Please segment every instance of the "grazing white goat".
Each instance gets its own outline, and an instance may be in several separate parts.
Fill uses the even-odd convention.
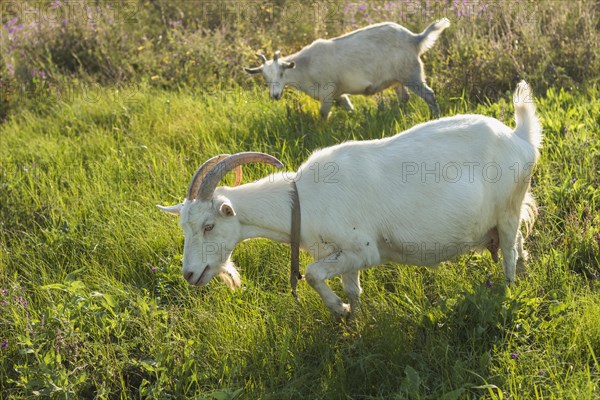
[[[435,116],[439,116],[439,107],[433,91],[425,82],[425,74],[420,56],[433,45],[442,31],[450,25],[449,20],[445,18],[430,24],[421,34],[415,34],[398,24],[390,22],[374,24],[333,39],[318,39],[295,54],[280,58],[279,51],[275,53],[274,59],[267,61],[263,54],[257,54],[263,63],[260,67],[244,69],[251,74],[262,73],[270,89],[270,96],[277,100],[281,98],[285,86],[290,85],[308,94],[321,102],[320,115],[327,119],[334,101],[350,112],[354,108],[347,95],[352,94],[372,95],[394,85],[398,99],[404,102],[409,98],[407,87],[424,99]]]
[[[315,151],[296,173],[276,173],[254,182],[235,187],[217,187],[224,174],[248,162],[265,162],[281,168],[281,163],[273,157],[262,153],[243,153],[213,157],[199,169],[190,184],[187,197],[182,204],[160,208],[178,215],[184,232],[183,276],[191,285],[206,285],[215,274],[221,274],[232,288],[240,284],[239,275],[229,257],[238,241],[262,236],[281,242],[290,242],[292,200],[296,184],[301,213],[300,245],[312,254],[315,261],[306,267],[306,280],[320,295],[332,312],[338,316],[347,316],[351,310],[326,284],[327,279],[340,275],[352,308],[359,304],[359,270],[387,262],[432,266],[471,250],[488,248],[496,258],[498,247],[502,250],[505,277],[509,282],[515,279],[516,266],[522,267],[526,257],[520,226],[522,222],[529,228],[535,217],[536,206],[529,192],[532,169],[538,158],[542,135],[529,89],[525,82],[520,82],[514,96],[516,126],[514,130],[495,119],[480,115],[460,115],[423,123],[395,136],[376,140],[352,141]]]

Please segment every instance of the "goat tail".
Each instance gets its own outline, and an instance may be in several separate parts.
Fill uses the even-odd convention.
[[[443,30],[450,26],[450,22],[447,18],[443,18],[432,23],[421,33],[417,37],[417,52],[420,56],[422,54],[432,47]]]
[[[542,139],[543,139],[541,125],[535,113],[535,101],[531,90],[528,84],[523,79],[517,86],[513,97],[513,101],[515,110],[515,115],[516,125],[515,134],[532,145],[537,150],[541,147]]]
[[[538,208],[537,203],[534,198],[529,189],[528,189],[523,200],[521,207],[520,214],[520,218],[524,231],[525,237],[529,236],[532,230],[535,221],[538,215]]]

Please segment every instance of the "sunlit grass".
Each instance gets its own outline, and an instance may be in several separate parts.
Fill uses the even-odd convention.
[[[0,267],[0,342],[0,387],[3,398],[50,396],[57,398],[263,398],[267,399],[346,398],[557,398],[591,399],[600,396],[600,336],[598,172],[600,104],[596,87],[581,93],[552,90],[537,103],[546,138],[532,188],[541,205],[541,215],[527,244],[531,254],[528,276],[509,289],[504,286],[501,268],[486,255],[465,256],[434,271],[407,266],[387,265],[363,272],[364,309],[356,320],[338,326],[313,290],[301,283],[299,305],[288,292],[289,247],[262,239],[238,245],[233,256],[242,274],[243,287],[234,293],[216,281],[203,289],[189,288],[181,276],[182,234],[176,220],[159,211],[154,205],[181,201],[196,166],[217,153],[256,150],[276,155],[293,171],[312,150],[347,140],[386,137],[430,118],[424,101],[415,97],[399,108],[391,92],[372,98],[356,97],[354,114],[335,109],[328,122],[318,120],[318,103],[292,91],[281,102],[270,101],[264,90],[246,91],[239,89],[209,96],[191,92],[166,92],[142,86],[132,102],[116,101],[112,88],[104,88],[94,103],[76,95],[71,101],[45,105],[44,112],[26,111],[0,126]],[[486,106],[441,93],[438,100],[446,114],[478,112],[514,125],[510,98]],[[246,182],[270,172],[269,167],[255,165],[244,168]],[[311,259],[302,254],[303,266]],[[339,291],[339,281],[330,282]]]

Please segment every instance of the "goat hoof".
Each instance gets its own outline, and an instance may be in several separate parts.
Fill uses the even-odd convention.
[[[350,318],[351,318],[352,313],[351,312],[351,308],[349,304],[341,303],[339,309],[334,311],[333,312],[335,318],[337,322],[342,322],[346,321]]]
[[[355,320],[356,316],[356,313],[352,312],[351,312],[346,315],[345,315],[344,319],[344,323],[348,324],[349,323]]]

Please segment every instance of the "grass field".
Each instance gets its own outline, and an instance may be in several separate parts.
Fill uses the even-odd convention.
[[[387,137],[430,118],[425,102],[413,95],[407,105],[399,106],[391,91],[369,98],[354,96],[355,113],[335,109],[327,123],[318,119],[318,103],[302,94],[287,92],[279,103],[270,100],[264,87],[230,82],[222,89],[160,87],[148,82],[121,84],[72,79],[68,96],[48,96],[37,77],[33,90],[19,92],[15,78],[0,136],[0,399],[34,398],[275,399],[600,399],[600,88],[595,77],[573,86],[549,85],[542,72],[527,77],[534,87],[545,88],[535,99],[545,137],[532,188],[541,213],[526,244],[530,254],[527,276],[506,288],[501,266],[493,262],[488,253],[466,255],[435,270],[392,264],[363,271],[362,313],[348,324],[335,322],[317,294],[304,282],[299,283],[299,305],[289,293],[289,246],[259,239],[238,244],[233,257],[242,275],[242,289],[233,292],[217,280],[202,288],[189,288],[181,273],[183,235],[177,221],[155,207],[182,201],[194,170],[207,158],[224,152],[261,151],[277,156],[292,171],[315,149],[348,140]],[[480,112],[514,126],[511,88],[497,89],[494,98],[486,100],[453,90],[458,83],[432,78],[443,115]],[[245,183],[271,172],[269,166],[245,166]],[[341,294],[341,282],[332,279],[331,286]],[[308,254],[301,254],[302,267],[312,261]],[[444,65],[436,62],[431,68],[440,71]]]

